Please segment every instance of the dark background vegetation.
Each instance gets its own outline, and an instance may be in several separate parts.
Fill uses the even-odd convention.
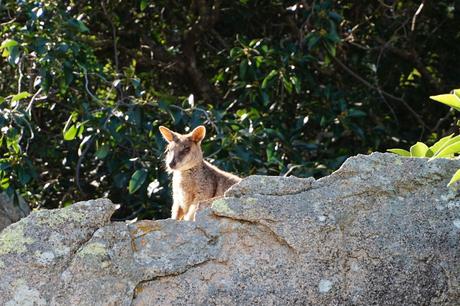
[[[13,1],[0,1],[1,44],[0,75],[0,188],[11,195],[22,194],[33,207],[55,208],[68,205],[76,201],[105,196],[122,205],[115,218],[160,218],[169,216],[170,198],[169,180],[160,160],[165,146],[157,127],[162,124],[180,132],[200,124],[206,124],[208,136],[203,146],[206,155],[220,167],[243,176],[253,174],[311,176],[320,177],[335,171],[348,156],[396,147],[406,148],[420,139],[428,143],[453,130],[454,115],[444,106],[428,100],[429,95],[448,92],[459,85],[460,19],[458,1],[328,1],[257,1],[253,0],[133,1]]]

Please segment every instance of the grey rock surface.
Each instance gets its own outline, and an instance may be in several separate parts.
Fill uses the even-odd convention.
[[[336,305],[460,305],[460,197],[446,186],[451,176],[460,166],[460,161],[401,158],[394,155],[375,153],[368,156],[359,156],[348,159],[338,171],[321,180],[255,176],[249,177],[228,191],[225,197],[214,201],[213,206],[198,213],[196,222],[167,220],[142,221],[129,225],[108,220],[116,207],[105,199],[78,203],[60,210],[34,212],[28,217],[10,226],[0,233],[0,305],[34,304],[39,305]]]
[[[19,199],[17,204],[15,204],[13,199],[7,196],[6,193],[0,193],[0,231],[9,225],[20,220],[22,218],[26,216],[30,213],[30,209],[21,196]]]

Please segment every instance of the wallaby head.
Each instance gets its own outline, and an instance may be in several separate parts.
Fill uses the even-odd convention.
[[[203,158],[201,147],[201,142],[205,136],[206,131],[204,126],[198,126],[191,132],[187,134],[182,134],[174,132],[163,126],[160,126],[159,129],[163,137],[168,143],[166,151],[165,163],[168,171],[171,172],[176,170],[183,171],[190,169],[202,162]]]

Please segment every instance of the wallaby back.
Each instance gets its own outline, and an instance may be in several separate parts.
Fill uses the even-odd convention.
[[[239,177],[219,169],[211,164],[203,160],[201,148],[201,142],[205,135],[205,130],[204,126],[199,126],[190,133],[184,135],[171,131],[164,127],[160,127],[160,131],[168,143],[167,153],[165,160],[166,166],[169,172],[173,174],[173,205],[171,218],[181,220],[194,220],[196,211],[198,207],[199,202],[221,196],[233,185],[242,180]]]

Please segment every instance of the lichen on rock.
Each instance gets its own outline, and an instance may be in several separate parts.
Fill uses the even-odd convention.
[[[232,212],[232,211],[229,207],[227,201],[224,199],[216,199],[212,204],[212,208],[214,212],[219,213],[231,214]]]
[[[105,256],[107,255],[107,251],[105,245],[101,243],[95,242],[94,242],[84,246],[78,253],[78,256],[84,257],[87,256]]]
[[[85,217],[85,213],[75,210],[69,208],[71,207],[65,207],[65,208],[57,210],[52,214],[47,214],[46,211],[42,211],[36,212],[37,216],[36,217],[37,223],[44,226],[55,227],[64,223],[68,222],[72,222],[81,223]]]
[[[14,297],[10,300],[6,301],[5,306],[15,306],[19,305],[26,306],[43,306],[47,305],[47,301],[40,296],[40,292],[36,289],[29,287],[24,279],[19,279],[14,282],[13,286],[14,290]]]
[[[35,241],[30,237],[24,235],[24,222],[19,222],[9,227],[0,232],[0,255],[11,253],[23,253],[27,251],[27,245],[32,243]]]

